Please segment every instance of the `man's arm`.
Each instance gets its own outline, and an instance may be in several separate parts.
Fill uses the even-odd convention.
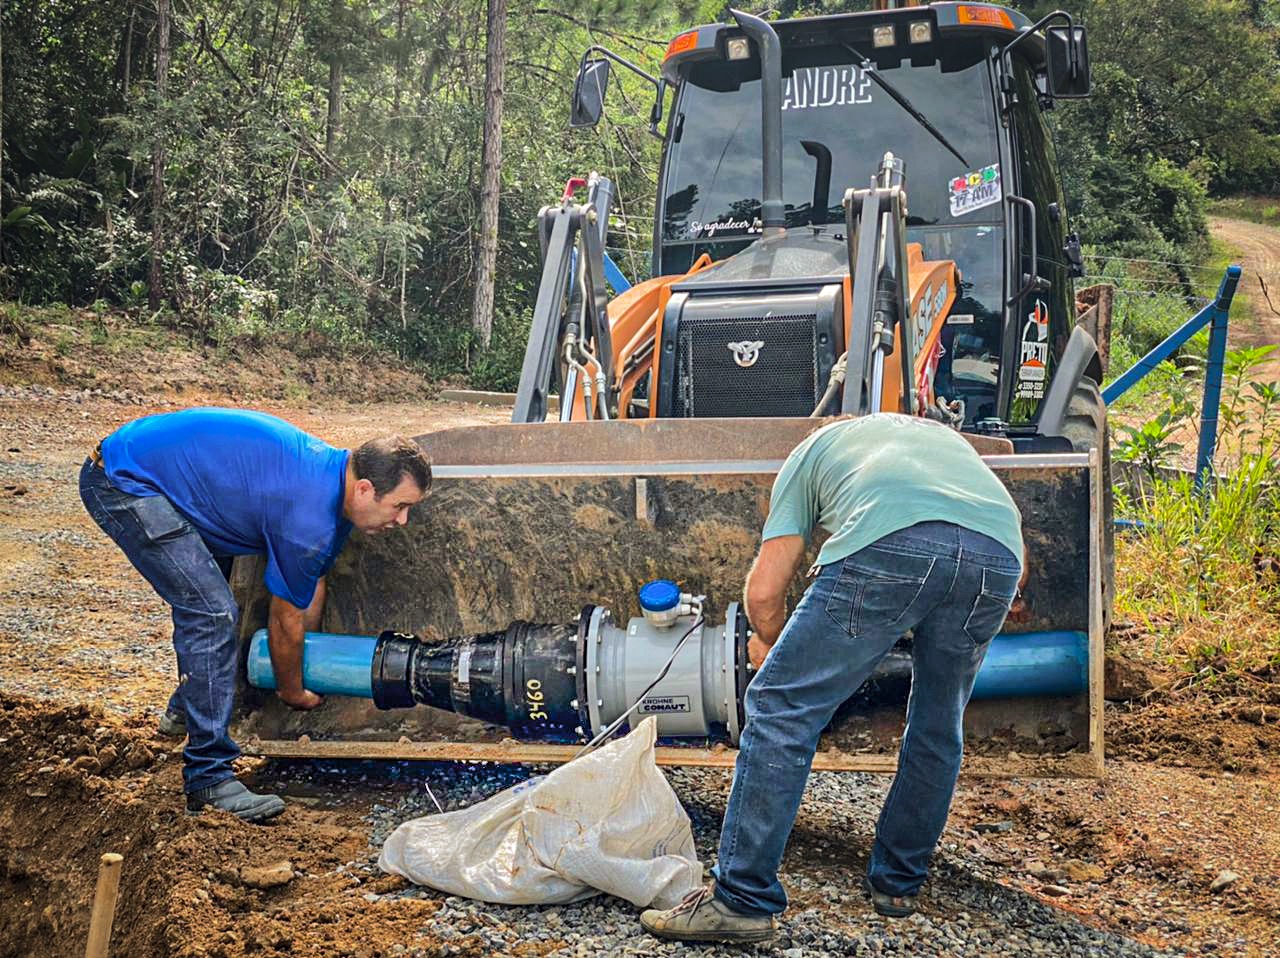
[[[303,620],[305,631],[312,632],[319,631],[323,614],[327,594],[325,578],[321,577],[317,582],[315,593],[311,603],[304,613]]]
[[[758,669],[767,653],[776,642],[786,621],[786,593],[804,553],[805,543],[801,535],[788,535],[769,539],[763,542],[748,575],[744,592],[744,603],[754,634],[748,646],[749,658]]]
[[[301,609],[272,594],[269,611],[268,634],[268,645],[279,698],[295,709],[309,710],[316,707],[323,701],[322,697],[303,688],[302,669],[304,634],[304,620],[310,611]]]

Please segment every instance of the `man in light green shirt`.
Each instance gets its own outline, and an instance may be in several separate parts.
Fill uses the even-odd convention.
[[[962,716],[988,645],[1001,628],[1024,578],[1020,514],[1004,487],[963,437],[943,425],[894,413],[830,423],[794,448],[775,481],[761,547],[746,583],[745,602],[754,633],[748,652],[759,670],[746,693],[747,718],[721,838],[715,882],[670,911],[645,911],[641,925],[662,938],[739,943],[768,941],[788,900],[776,874],[822,729],[902,635],[912,631],[913,680],[897,773],[880,818],[864,884],[878,913],[896,918],[910,915],[948,813],[963,750]],[[811,572],[817,576],[789,619],[784,598],[816,526],[830,533]]]

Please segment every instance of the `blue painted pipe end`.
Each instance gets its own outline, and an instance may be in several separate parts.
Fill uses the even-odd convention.
[[[1010,635],[997,635],[992,641],[976,680],[972,698],[988,698],[1062,696],[1082,694],[1088,687],[1088,638],[1085,632],[1058,631]]]
[[[372,698],[372,662],[378,637],[309,632],[305,635],[303,657],[303,684],[306,689],[321,695],[337,695]],[[266,690],[276,690],[276,684],[269,653],[267,629],[260,629],[251,638],[247,662],[247,675],[250,686]]]

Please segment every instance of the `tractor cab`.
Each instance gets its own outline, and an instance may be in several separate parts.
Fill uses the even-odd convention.
[[[775,354],[775,385],[795,402],[760,395],[731,412],[733,388],[718,373],[702,387],[725,393],[724,402],[698,401],[698,385],[670,378],[670,393],[654,388],[654,415],[809,415],[845,338],[835,316],[836,327],[806,332],[797,316],[823,313],[788,296],[785,287],[815,288],[814,280],[850,272],[843,198],[847,189],[867,186],[886,151],[905,165],[906,239],[926,262],[953,261],[959,281],[943,321],[933,385],[937,394],[962,401],[966,428],[983,422],[1012,433],[1034,431],[1041,405],[1074,325],[1073,277],[1080,272],[1079,242],[1068,230],[1057,163],[1044,115],[1056,98],[1088,94],[1088,66],[1082,28],[1060,13],[1045,19],[1067,23],[1042,30],[1017,11],[986,4],[936,3],[924,6],[774,22],[781,58],[781,206],[786,234],[765,257],[744,252],[761,238],[767,111],[761,111],[763,62],[758,42],[739,25],[713,24],[684,32],[670,42],[657,85],[654,130],[669,87],[674,91],[666,122],[653,237],[653,276],[683,274],[705,257],[721,265],[696,280],[721,286],[730,278],[756,285],[756,303],[738,302],[738,327],[722,322],[707,336],[751,343],[765,338],[761,362],[775,335],[788,345],[790,362]],[[575,121],[581,126],[601,104],[608,52],[585,59],[575,90]],[[752,263],[732,266],[744,254]],[[928,297],[916,309],[934,308]]]

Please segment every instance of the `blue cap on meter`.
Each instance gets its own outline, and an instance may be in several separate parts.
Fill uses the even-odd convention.
[[[649,581],[639,591],[639,603],[643,610],[651,612],[664,612],[676,607],[680,599],[680,589],[674,582],[664,579]]]

